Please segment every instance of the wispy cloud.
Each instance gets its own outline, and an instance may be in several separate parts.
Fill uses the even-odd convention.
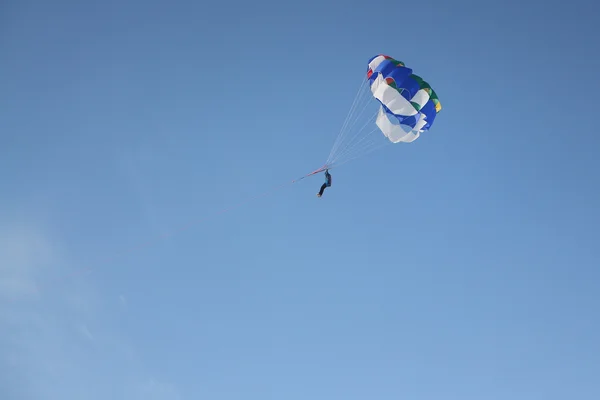
[[[46,279],[50,270],[60,265],[56,248],[42,230],[22,223],[16,223],[11,226],[4,225],[0,231],[0,310],[0,323],[2,327],[0,331],[0,375],[11,373],[16,380],[3,382],[0,391],[14,394],[21,398],[45,398],[52,399],[60,393],[60,389],[48,385],[53,381],[57,383],[56,378],[60,376],[77,376],[78,350],[68,347],[69,333],[63,327],[64,316],[60,312],[60,298],[43,298],[40,293],[40,282]],[[17,385],[12,382],[22,382]]]
[[[0,227],[0,398],[12,399],[61,400],[68,398],[92,400],[119,399],[134,399],[179,400],[180,396],[174,385],[161,383],[161,378],[148,375],[145,367],[136,356],[135,340],[130,340],[113,317],[115,301],[103,301],[103,297],[94,290],[92,283],[81,277],[76,285],[60,285],[60,290],[46,290],[55,277],[68,273],[68,258],[56,242],[58,235],[31,224],[14,223]],[[119,295],[120,306],[128,304],[125,295]]]
[[[6,299],[17,299],[30,298],[38,293],[35,275],[42,275],[55,258],[54,248],[44,235],[37,231],[21,225],[17,225],[9,229],[5,228],[0,231],[0,296]]]
[[[122,306],[125,307],[127,306],[127,298],[123,295],[119,295],[119,300]]]
[[[146,221],[153,232],[161,236],[168,235],[169,232],[160,217],[165,214],[166,210],[160,210],[153,194],[157,192],[153,186],[154,179],[147,171],[152,170],[156,165],[166,161],[160,159],[156,151],[143,147],[136,150],[138,151],[130,150],[128,151],[120,150],[116,157],[116,163],[119,169],[129,184],[129,186],[137,200],[141,211]]]
[[[94,341],[94,337],[88,328],[85,324],[80,324],[77,328],[80,333],[85,337],[91,341]]]

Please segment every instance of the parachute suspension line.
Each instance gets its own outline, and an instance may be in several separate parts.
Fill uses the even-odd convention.
[[[366,147],[365,145],[375,140],[369,136],[378,130],[375,128],[360,136],[361,137],[338,154],[335,158],[331,160],[331,164],[336,164],[340,160],[342,160],[350,155],[360,151]]]
[[[360,121],[365,111],[372,102],[370,90],[362,90],[360,101],[357,104],[357,106],[353,113],[351,117],[351,121],[346,127],[339,142],[337,147],[328,160],[328,164],[333,159],[342,151],[353,142],[360,133],[360,130],[356,131],[354,128],[357,122]],[[357,109],[361,110],[357,113]]]
[[[381,147],[385,144],[389,142],[385,136],[380,133],[377,126],[374,126],[374,122],[379,112],[380,106],[379,102],[373,99],[368,80],[363,77],[360,87],[353,101],[345,120],[332,148],[325,164],[325,168],[334,168],[367,154]]]
[[[344,157],[341,161],[337,161],[333,164],[335,168],[347,163],[355,160],[380,149],[387,146],[391,145],[391,142],[383,140],[382,141],[376,140],[372,140],[359,151],[355,152],[352,154]]]
[[[366,90],[366,82],[363,78],[359,87],[356,93],[351,106],[348,112],[338,135],[329,155],[328,160],[335,153],[342,142],[345,134],[347,130],[348,123],[353,117],[355,111],[357,107],[361,102]]]
[[[348,122],[354,117],[354,113],[358,105],[364,101],[365,93],[369,93],[365,89],[367,85],[365,79],[361,79],[361,83],[350,108],[343,123],[339,133],[333,145],[327,160],[326,165],[330,162],[329,161],[337,151],[342,142],[347,131]]]
[[[336,152],[335,156],[330,160],[327,161],[332,164],[337,160],[341,158],[346,154],[354,149],[358,146],[371,134],[378,129],[373,129],[365,134],[365,128],[372,123],[378,113],[374,113],[369,119],[354,135],[351,139],[347,141],[342,149]]]

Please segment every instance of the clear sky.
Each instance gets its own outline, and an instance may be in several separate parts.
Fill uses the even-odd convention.
[[[594,117],[599,107],[598,3],[593,1],[542,1],[270,2],[3,0],[0,6],[0,396],[2,400],[181,400],[364,400],[368,399],[447,400],[600,399],[600,291],[598,126]],[[223,213],[219,211],[316,169],[325,161],[372,55],[386,53],[403,61],[432,84],[444,105],[431,131],[412,144],[397,144],[332,170],[333,185],[320,200],[315,195],[324,178],[315,176]]]

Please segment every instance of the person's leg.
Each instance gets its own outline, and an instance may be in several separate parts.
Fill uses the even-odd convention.
[[[324,191],[326,187],[326,184],[323,184],[321,187],[319,192],[318,195],[320,197],[322,196]]]

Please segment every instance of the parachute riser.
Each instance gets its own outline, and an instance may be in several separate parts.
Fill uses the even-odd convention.
[[[324,171],[331,168],[329,167],[331,166],[325,165],[324,166],[302,177],[292,181],[292,183],[294,183],[306,178],[314,175]]]

